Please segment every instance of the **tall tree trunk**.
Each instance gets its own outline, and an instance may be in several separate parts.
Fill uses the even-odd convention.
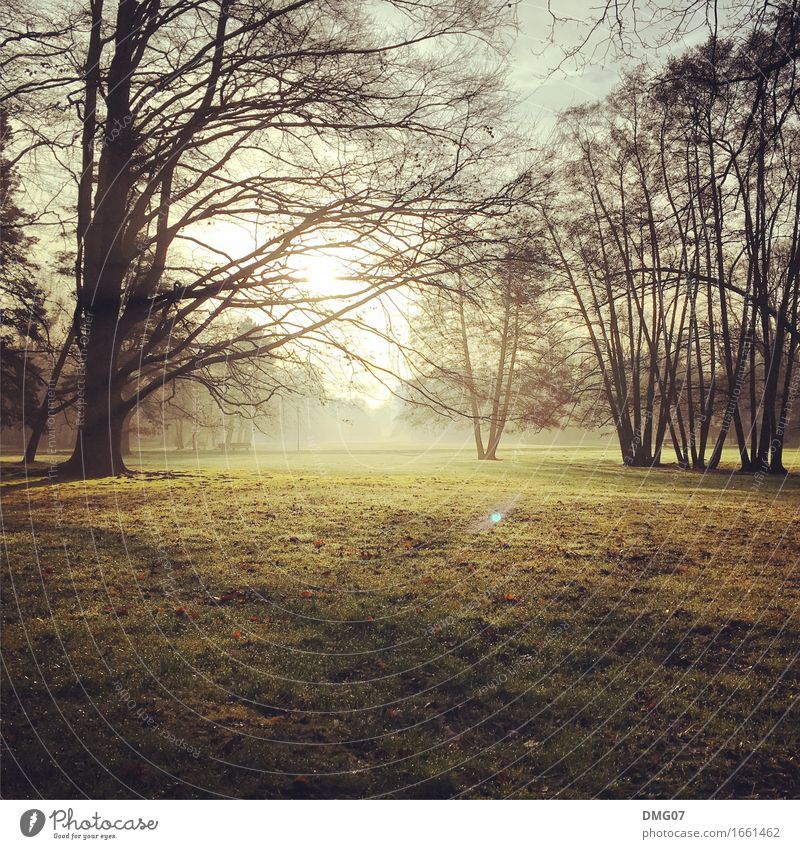
[[[47,389],[40,408],[37,412],[30,436],[28,440],[23,459],[24,464],[34,463],[39,444],[49,418],[54,412],[51,406],[52,399],[55,395],[56,387],[68,355],[76,336],[76,329],[79,318],[76,310],[69,333],[51,373]]]
[[[120,442],[121,446],[121,453],[123,457],[131,455],[131,440],[130,436],[131,430],[131,414],[123,415],[123,419],[121,429],[121,438]]]
[[[132,116],[130,107],[131,79],[135,66],[134,54],[139,23],[137,19],[138,6],[135,0],[120,0],[117,9],[113,57],[109,67],[106,100],[106,132],[98,166],[95,207],[82,239],[83,259],[77,306],[84,320],[84,379],[79,398],[80,411],[78,432],[72,456],[60,469],[66,475],[92,478],[124,473],[121,440],[124,417],[130,408],[125,406],[117,380],[118,353],[121,341],[119,327],[123,285],[133,253],[125,238],[129,194],[134,183],[133,164],[134,143],[131,131]],[[92,160],[94,153],[93,141],[84,139],[84,156]]]
[[[723,219],[721,194],[716,167],[714,134],[709,111],[707,128],[708,144],[708,159],[710,176],[709,189],[712,198],[717,282],[718,286],[723,360],[728,383],[728,392],[733,393],[739,375],[735,372],[725,286]],[[728,405],[731,415],[729,419],[727,413],[709,464],[710,469],[717,468],[726,437],[732,420],[738,443],[742,467],[749,467],[749,457],[746,444],[746,438],[740,416],[737,393],[735,399],[731,398]],[[746,302],[745,304],[743,327],[746,321]]]
[[[508,420],[516,362],[520,330],[519,323],[519,304],[515,306],[514,326],[512,340],[512,348],[507,372],[502,404],[497,419],[492,440],[486,452],[491,455],[491,459],[496,459],[496,453]]]
[[[477,456],[480,461],[486,457],[481,430],[481,422],[479,400],[475,383],[469,344],[463,300],[464,292],[459,278],[459,293],[458,304],[460,324],[460,333],[467,388],[470,398],[470,411]]]
[[[103,477],[127,473],[122,454],[122,433],[124,419],[127,411],[112,378],[116,364],[116,348],[113,315],[117,316],[113,307],[109,310],[95,310],[85,352],[84,399],[78,402],[79,416],[79,427],[75,446],[71,458],[59,468],[66,476],[89,478]]]
[[[797,351],[797,333],[790,332],[779,415],[771,448],[769,470],[771,474],[785,474],[782,457],[785,434],[792,408],[797,396],[797,381],[794,377],[794,363]],[[796,190],[796,205],[793,244],[787,271],[786,289],[787,293],[782,307],[785,318],[784,324],[788,322],[789,328],[797,328],[798,310],[800,295],[800,185]],[[791,291],[791,299],[787,296]]]
[[[83,242],[91,218],[92,188],[94,177],[95,136],[97,124],[97,99],[100,82],[100,62],[102,51],[103,0],[90,0],[91,28],[84,72],[85,83],[84,88],[83,120],[81,144],[82,152],[81,172],[78,184],[76,243],[76,258],[74,268],[77,303],[69,333],[50,377],[49,387],[54,391],[80,325],[80,296],[83,277]],[[34,462],[40,440],[51,412],[49,391],[45,396],[27,444],[23,460],[26,464]]]
[[[496,460],[496,451],[501,430],[500,417],[501,401],[505,379],[505,371],[510,332],[511,296],[510,272],[506,284],[506,288],[503,321],[496,377],[494,382],[490,422],[490,430],[485,454],[483,459],[490,460]]]

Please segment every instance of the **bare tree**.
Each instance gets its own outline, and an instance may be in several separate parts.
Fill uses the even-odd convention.
[[[520,430],[538,430],[557,426],[573,398],[572,380],[562,347],[556,342],[553,319],[543,286],[543,266],[533,259],[535,242],[530,234],[526,234],[527,255],[507,239],[497,238],[506,256],[487,257],[472,243],[473,257],[454,266],[450,287],[421,293],[405,360],[414,377],[408,383],[407,400],[420,410],[467,422],[472,428],[478,460],[496,460],[501,439],[510,426]],[[482,246],[492,251],[493,242]]]

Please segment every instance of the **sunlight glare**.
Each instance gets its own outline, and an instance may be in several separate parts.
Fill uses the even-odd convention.
[[[306,255],[299,260],[298,278],[305,290],[313,296],[333,297],[340,295],[347,294],[348,290],[347,282],[343,279],[346,273],[342,264],[332,256],[320,253]]]

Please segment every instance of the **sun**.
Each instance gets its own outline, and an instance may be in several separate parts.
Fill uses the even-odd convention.
[[[305,303],[308,309],[323,315],[353,308],[347,315],[352,321],[345,322],[349,345],[356,356],[344,358],[333,349],[326,349],[326,383],[333,396],[359,400],[369,409],[377,409],[389,402],[394,394],[395,375],[408,375],[408,367],[388,339],[394,337],[404,340],[408,337],[408,296],[402,292],[379,293],[371,300],[367,297],[370,287],[380,288],[378,280],[371,277],[365,258],[351,247],[336,246],[319,243],[294,244],[284,258],[266,273],[268,278],[272,272],[289,304]],[[207,250],[218,262],[221,255],[231,262],[243,264],[257,258],[260,245],[258,228],[245,222],[225,222],[216,224],[206,242]],[[358,361],[374,365],[378,369],[374,374],[366,365],[356,374]],[[259,310],[254,310],[254,321],[260,322]]]
[[[352,287],[346,279],[347,271],[341,262],[333,256],[320,252],[305,254],[298,258],[296,276],[299,286],[310,295],[320,297],[339,297],[347,295]]]
[[[313,298],[346,298],[357,289],[343,257],[336,256],[323,246],[306,246],[300,245],[292,249],[284,261],[284,268],[299,291]],[[207,252],[213,255],[218,261],[222,256],[226,261],[243,263],[258,259],[259,235],[254,223],[250,224],[239,222],[217,222],[209,239],[206,235]]]

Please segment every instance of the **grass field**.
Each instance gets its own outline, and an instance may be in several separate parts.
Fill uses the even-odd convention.
[[[797,797],[800,793],[800,610],[800,479],[763,480],[720,474],[623,470],[614,456],[587,449],[507,451],[504,462],[481,464],[459,451],[267,454],[231,457],[142,455],[140,475],[91,483],[26,480],[5,469],[2,492],[3,570],[2,794],[7,797],[405,797]]]

